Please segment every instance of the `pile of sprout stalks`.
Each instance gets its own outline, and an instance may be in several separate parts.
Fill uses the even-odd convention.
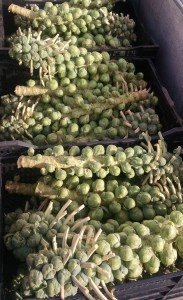
[[[157,144],[152,145],[148,136],[144,135],[147,143],[142,146],[138,145],[124,149],[116,145],[110,145],[105,148],[103,145],[97,145],[93,147],[87,146],[81,149],[77,146],[73,146],[66,150],[62,145],[47,149],[41,154],[34,154],[34,149],[30,148],[27,155],[20,156],[17,162],[17,167],[25,170],[36,169],[40,170],[40,177],[35,177],[34,183],[26,183],[20,178],[14,181],[8,180],[5,187],[8,193],[20,194],[38,198],[43,200],[48,198],[53,200],[54,210],[58,212],[63,204],[71,199],[76,209],[84,203],[86,207],[82,215],[84,217],[90,216],[92,220],[98,221],[102,229],[113,233],[115,229],[113,224],[107,223],[107,219],[114,219],[120,224],[127,220],[140,222],[144,220],[152,219],[157,215],[165,216],[178,208],[182,204],[183,198],[182,186],[183,178],[183,163],[181,155],[182,150],[180,146],[172,153],[167,150],[165,143],[160,133],[160,138]]]
[[[58,35],[62,41],[67,41],[71,40],[71,43],[88,49],[99,48],[107,48],[130,47],[136,40],[136,36],[134,32],[135,22],[127,15],[112,13],[107,6],[108,2],[110,7],[115,1],[95,1],[85,1],[87,0],[79,2],[73,1],[66,2],[59,4],[55,4],[51,2],[46,2],[43,9],[36,5],[34,5],[32,9],[22,7],[12,4],[8,7],[9,12],[16,14],[15,23],[18,26],[25,32],[32,28],[32,31],[42,33],[44,39]],[[9,38],[10,43],[16,44],[16,39],[14,35]]]
[[[103,232],[95,226],[88,223],[89,217],[86,219],[77,218],[77,212],[85,206],[83,205],[78,209],[70,210],[69,214],[67,210],[73,201],[68,201],[62,208],[56,216],[51,213],[53,204],[51,201],[45,211],[24,211],[18,210],[5,215],[5,231],[4,240],[6,247],[25,263],[24,271],[20,271],[15,277],[12,282],[11,294],[13,290],[17,300],[27,297],[45,298],[58,296],[62,299],[74,295],[79,291],[88,299],[95,300],[93,292],[97,295],[98,299],[105,300],[109,299],[116,300],[114,291],[115,291],[114,285],[124,283],[128,280],[135,280],[144,276],[155,274],[165,268],[174,266],[178,258],[183,258],[183,214],[179,211],[173,211],[165,217],[158,216],[151,220],[141,222],[125,222],[119,227],[115,220],[111,220],[115,226],[115,232],[110,234]],[[103,287],[103,291],[99,290]]]

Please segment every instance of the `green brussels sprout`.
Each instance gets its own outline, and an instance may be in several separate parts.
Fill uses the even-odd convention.
[[[139,278],[142,274],[143,269],[141,265],[139,264],[140,265],[136,265],[134,269],[129,269],[128,274],[128,278],[131,279],[135,279]]]
[[[96,248],[96,253],[102,256],[106,255],[111,251],[111,247],[109,243],[105,240],[98,240],[97,244],[98,246],[97,250]]]
[[[167,214],[167,208],[165,204],[164,203],[156,202],[154,204],[154,209],[157,215],[164,216]]]
[[[34,233],[36,234],[32,234],[27,240],[27,246],[30,247],[34,248],[35,247],[39,246],[42,236],[38,233]]]
[[[142,238],[146,236],[150,235],[150,231],[149,228],[142,224],[138,223],[135,227],[135,230],[138,235]]]
[[[177,235],[177,233],[178,233],[174,223],[170,221],[164,221],[162,224],[162,226],[160,230],[160,234],[162,238],[166,241],[170,241],[174,239]]]
[[[165,244],[165,240],[159,235],[153,235],[150,240],[151,244],[152,247],[155,252],[162,252],[164,248]]]
[[[33,227],[32,229],[30,225],[29,227],[29,223],[28,225],[23,227],[21,231],[21,233],[22,237],[27,238],[31,236],[33,231]]]
[[[119,227],[119,224],[116,220],[112,219],[108,219],[107,222],[113,225],[116,231]]]
[[[12,237],[11,242],[12,248],[18,248],[24,246],[26,244],[26,240],[25,239],[21,234],[20,232],[16,232]],[[6,238],[6,234],[4,237],[4,241]]]
[[[13,252],[14,256],[20,260],[20,261],[24,262],[26,259],[27,255],[31,253],[32,251],[33,253],[33,249],[25,245],[26,246],[22,246],[13,250]]]
[[[122,280],[125,279],[128,273],[128,269],[121,263],[120,269],[116,270],[113,271],[114,278],[120,282],[124,281]]]
[[[93,229],[94,227],[97,232],[101,227],[101,222],[96,220],[90,220],[88,224],[92,226],[93,226]]]
[[[104,180],[100,179],[95,180],[92,184],[92,187],[94,192],[103,192],[105,188],[105,184]]]
[[[60,285],[56,278],[52,278],[52,279],[47,280],[47,283],[46,292],[49,297],[53,297],[59,293],[60,291]]]
[[[63,269],[64,265],[63,267],[63,263],[62,260],[60,256],[54,256],[51,261],[51,265],[53,265],[53,269],[57,272]]]
[[[109,223],[106,223],[102,225],[102,228],[103,232],[107,234],[112,233],[115,231],[114,228],[114,226],[113,225]]]
[[[124,233],[126,233],[128,235],[132,233],[135,233],[135,229],[133,228],[134,227],[127,224],[124,224],[124,227],[120,226]]]
[[[33,291],[38,290],[41,286],[42,288],[42,286],[44,282],[44,280],[42,272],[41,272],[37,270],[34,269],[30,271],[29,274],[29,284],[31,288]]]
[[[127,212],[122,210],[118,213],[116,214],[115,215],[115,220],[119,222],[119,224],[121,224],[129,220],[129,216]]]
[[[103,145],[96,145],[95,147],[94,145],[93,152],[94,157],[100,156],[105,154],[105,149]]]
[[[149,193],[145,192],[141,192],[137,195],[136,200],[137,205],[141,207],[145,205],[146,204],[150,203],[151,201],[151,195]]]
[[[137,222],[141,222],[143,219],[143,213],[141,209],[137,207],[135,207],[129,210],[129,216],[131,220]]]
[[[152,205],[148,204],[150,205],[144,205],[143,207],[143,211],[144,219],[149,219],[147,220],[151,219],[155,219],[154,218],[156,214],[154,209]]]
[[[130,233],[127,237],[126,243],[129,247],[130,246],[131,249],[138,249],[140,248],[142,243],[141,239],[138,235],[134,233]]]
[[[108,204],[113,203],[114,199],[113,201],[114,197],[114,194],[111,192],[102,192],[101,196],[102,202],[102,204],[106,205],[110,205]]]
[[[34,224],[37,222],[40,222],[41,220],[41,218],[38,214],[34,213],[32,214],[30,214],[29,219],[29,223]]]
[[[160,223],[156,220],[144,220],[143,222],[143,226],[144,225],[149,228],[151,233],[159,233],[160,229]]]
[[[69,282],[71,277],[71,273],[66,269],[65,268],[61,270],[57,273],[57,279],[60,284],[63,285],[68,282]]]
[[[154,254],[153,249],[149,246],[143,246],[138,253],[140,260],[142,263],[147,263],[151,258]]]
[[[76,279],[80,282],[81,285],[85,287],[86,285],[87,287],[88,281],[88,277],[82,272],[80,272],[80,273],[76,275]]]
[[[162,252],[159,253],[159,257],[162,264],[167,267],[173,265],[175,262],[177,258],[177,250],[173,248],[171,244],[169,245],[165,245],[165,247]]]
[[[183,204],[181,203],[182,204],[178,204],[177,209],[179,211],[182,213],[183,213]]]
[[[115,192],[115,194],[116,198],[121,199],[125,198],[127,196],[128,192],[127,188],[124,186],[123,185],[116,187]]]
[[[106,241],[110,244],[111,248],[118,248],[120,245],[120,235],[117,233],[110,233],[112,234],[108,234],[106,238]]]
[[[89,192],[90,188],[89,184],[85,183],[82,183],[78,185],[76,189],[76,192],[79,194],[83,195],[87,195]]]
[[[79,272],[80,274],[81,269],[80,262],[78,259],[70,259],[67,266],[69,272],[74,276],[76,276]]]
[[[177,226],[175,227],[179,227],[183,225],[183,214],[179,211],[172,211],[170,214],[170,220]]]
[[[42,269],[43,265],[48,263],[48,258],[42,254],[40,253],[38,253],[34,255],[33,258],[33,266],[38,270]],[[29,262],[30,264],[31,262],[31,257],[29,254],[26,260],[28,265]]]
[[[46,280],[54,278],[55,274],[56,274],[56,270],[53,269],[53,265],[51,264],[45,264],[42,269],[42,273],[45,280],[46,278]]]
[[[121,204],[114,200],[113,199],[112,203],[109,204],[109,209],[111,213],[115,214],[120,212],[121,210]]]
[[[127,261],[129,261],[133,259],[133,252],[131,248],[127,245],[119,247],[118,253],[121,259],[126,262]]]
[[[90,209],[95,209],[99,207],[101,203],[101,199],[99,195],[96,193],[92,193],[88,196],[87,200],[87,204]]]
[[[84,271],[83,271],[85,275],[89,278],[93,278],[96,274],[96,270],[92,268],[86,268],[88,269],[84,269]]]
[[[183,236],[181,235],[182,236],[178,236],[175,241],[175,247],[177,251],[179,256],[182,258],[183,258]]]
[[[93,208],[90,212],[89,210],[89,217],[93,220],[101,221],[103,219],[104,213],[103,209],[99,207],[100,208],[94,209]]]
[[[94,254],[93,256],[92,254],[91,261],[97,265],[101,265],[102,261],[102,257],[100,255],[96,254]]]
[[[100,268],[107,272],[107,275],[106,273],[104,274],[103,272],[103,274],[99,272],[97,272],[97,277],[101,280],[102,280],[106,283],[112,282],[113,280],[114,279],[112,270],[110,266],[107,262],[102,262],[102,265],[101,263]]]
[[[111,267],[112,271],[120,269],[121,265],[121,258],[119,256],[115,255],[114,257],[110,258],[108,262],[110,267]]]
[[[145,268],[148,273],[153,274],[157,273],[159,271],[160,265],[160,261],[157,256],[153,255],[155,256],[152,256],[150,260],[146,263],[144,265]]]
[[[124,209],[129,210],[135,207],[136,205],[136,203],[134,199],[129,197],[128,197],[123,201],[123,205]]]

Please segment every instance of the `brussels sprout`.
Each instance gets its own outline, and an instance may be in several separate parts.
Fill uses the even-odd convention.
[[[128,210],[134,208],[136,205],[136,203],[134,199],[129,197],[127,197],[123,202],[123,207]]]
[[[93,256],[92,254],[91,261],[97,265],[101,265],[102,261],[102,257],[100,255],[96,254],[94,254]]]
[[[109,265],[113,271],[116,270],[120,269],[121,265],[121,258],[120,257],[116,255],[116,256],[113,257],[109,259],[108,264],[109,262]]]
[[[112,234],[108,234],[106,238],[107,242],[110,244],[111,248],[118,248],[120,245],[120,235],[117,233],[110,233]]]
[[[177,227],[182,226],[183,226],[183,214],[179,211],[172,211],[170,214],[170,219]]]
[[[57,272],[64,268],[62,260],[60,256],[54,256],[51,261],[51,265],[52,263],[54,270]]]
[[[70,259],[67,266],[68,270],[71,274],[75,276],[81,271],[81,267],[79,263],[81,262],[77,259]]]
[[[54,278],[55,274],[56,274],[56,270],[53,269],[53,265],[51,264],[45,264],[42,269],[42,273],[45,280],[46,278],[46,280]]]
[[[40,253],[36,254],[33,257],[33,263],[35,264],[33,264],[36,269],[38,270],[42,269],[43,265],[48,263],[48,258],[42,254]],[[29,264],[31,261],[31,257],[32,256],[28,255],[26,261],[28,265],[29,265]]]
[[[147,227],[142,224],[138,223],[138,224],[139,225],[135,226],[135,230],[138,235],[142,238],[146,236],[150,235],[150,231],[148,227]]]
[[[127,237],[126,244],[132,249],[138,249],[140,248],[142,243],[141,239],[138,235],[134,233],[130,233]]]
[[[152,205],[144,205],[143,207],[143,211],[144,219],[150,220],[148,219],[154,219],[155,215],[156,215],[155,210],[154,210]]]
[[[152,235],[150,239],[151,245],[152,247],[155,252],[159,252],[163,251],[165,244],[165,240],[163,239],[162,238],[160,235],[153,235],[153,237]]]
[[[178,236],[175,241],[175,247],[177,250],[178,254],[182,259],[183,257],[183,236]]]
[[[127,235],[135,233],[135,229],[131,226],[127,224],[123,224],[126,226],[123,228],[123,232],[127,234]],[[120,227],[122,228],[121,225]]]
[[[127,261],[129,261],[133,259],[133,252],[131,248],[127,245],[119,247],[119,255],[122,260],[126,262]]]
[[[92,187],[94,192],[100,192],[104,191],[105,187],[105,183],[104,180],[100,179],[95,180],[92,184]]]
[[[60,284],[63,285],[68,282],[69,282],[71,277],[71,273],[66,269],[65,268],[61,270],[57,273],[57,279]]]
[[[21,234],[20,232],[16,232],[12,237],[11,242],[12,248],[18,248],[25,245],[26,244],[26,240],[25,239]],[[4,237],[4,241],[6,238],[6,234]]]
[[[136,200],[137,205],[141,207],[142,206],[151,202],[151,195],[149,193],[145,192],[141,192],[137,195]]]
[[[106,223],[102,225],[102,228],[103,232],[107,234],[115,232],[114,231],[114,226],[113,225],[109,223]]]
[[[98,246],[97,250],[96,248],[96,253],[102,256],[106,255],[111,251],[111,247],[109,243],[105,240],[98,240],[97,244]]]
[[[93,209],[90,211],[89,212],[89,217],[93,220],[101,221],[103,219],[104,213],[103,209],[101,208],[96,208],[98,209]]]
[[[113,202],[109,204],[109,211],[114,214],[119,213],[121,210],[121,204],[116,201],[111,201]]]
[[[94,209],[99,207],[101,203],[101,199],[99,195],[96,193],[92,193],[88,196],[87,200],[87,204],[90,209]]]
[[[144,220],[143,222],[143,226],[144,225],[149,228],[151,233],[159,233],[160,229],[160,224],[155,220]]]
[[[29,282],[30,286],[33,291],[36,290],[38,290],[43,285],[44,281],[42,272],[41,272],[37,270],[34,269],[30,271],[29,276]]]
[[[140,265],[140,260],[138,254],[134,253],[133,258],[132,260],[125,262],[125,266],[129,269],[127,270],[134,270],[137,266],[138,268],[139,263]]]
[[[121,185],[122,186],[116,187],[115,192],[115,194],[116,198],[121,199],[122,199],[127,196],[128,192],[127,188],[125,186]]]
[[[170,221],[165,221],[165,223],[164,221],[160,230],[160,234],[162,238],[166,241],[170,241],[174,239],[175,238],[177,234],[177,230],[174,223]]]
[[[107,222],[113,225],[116,231],[119,227],[119,224],[116,220],[112,219],[108,219]]]
[[[143,246],[138,253],[140,260],[142,263],[147,263],[151,258],[154,254],[153,249],[149,246]]]
[[[135,279],[139,278],[142,274],[143,269],[141,265],[139,264],[140,265],[136,265],[134,269],[129,269],[128,274],[128,278],[131,279]]]
[[[79,281],[82,286],[87,286],[88,282],[88,277],[82,272],[80,272],[80,273],[76,275],[76,279]]]
[[[116,270],[113,271],[114,278],[120,282],[124,280],[122,279],[125,279],[128,273],[128,269],[122,264],[121,263],[120,269]]]
[[[173,249],[172,245],[165,245],[165,247],[162,252],[159,253],[159,257],[162,264],[167,267],[174,264],[177,258],[177,253],[176,249]]]
[[[137,207],[135,207],[129,210],[129,215],[130,219],[137,222],[141,222],[143,219],[143,213],[141,209]]]
[[[53,297],[59,293],[60,291],[60,285],[56,278],[54,278],[47,280],[46,294],[47,293],[49,297]]]
[[[104,270],[106,273],[107,271],[107,274],[105,273],[102,274],[101,272],[97,272],[97,277],[101,280],[102,280],[106,283],[112,282],[113,280],[114,279],[112,270],[110,266],[107,262],[102,262],[102,265],[101,263],[100,268]]]
[[[160,261],[157,256],[153,255],[155,256],[152,256],[150,260],[146,263],[144,265],[145,268],[148,273],[153,274],[157,273],[159,271],[160,265]]]

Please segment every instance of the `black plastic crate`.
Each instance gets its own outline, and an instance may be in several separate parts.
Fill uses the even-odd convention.
[[[134,58],[127,58],[127,60],[134,63],[136,68],[136,72],[143,72],[145,80],[148,82],[151,89],[154,93],[159,99],[158,105],[156,107],[156,111],[160,118],[161,123],[163,126],[162,132],[165,135],[171,134],[173,128],[174,131],[183,126],[183,122],[182,120],[176,111],[174,104],[169,95],[166,89],[162,87],[158,77],[154,66],[151,60],[146,58]],[[7,94],[13,93],[16,85],[25,85],[26,80],[30,78],[29,71],[21,66],[18,66],[17,62],[8,58],[8,54],[7,51],[0,51],[0,70],[0,96]],[[23,142],[19,141],[9,141],[5,142],[0,142],[0,156],[4,156],[8,152],[10,153],[23,146],[30,146]],[[86,144],[109,143],[113,143],[115,140],[104,140],[106,141],[90,142]],[[126,144],[132,141],[138,142],[139,138],[129,138],[122,141]],[[157,139],[157,136],[153,136],[152,139]],[[120,56],[116,56],[116,58],[120,58]],[[115,141],[119,141],[122,139],[118,139]]]
[[[149,278],[144,279],[140,279],[136,281],[131,281],[115,287],[115,295],[118,300],[171,300],[169,299],[176,300],[183,299],[183,271],[179,271],[167,274],[149,276]],[[39,171],[34,169],[17,169],[16,164],[18,157],[27,151],[27,147],[14,153],[14,157],[6,157],[1,163],[1,189],[0,208],[2,205],[0,224],[1,231],[3,227],[3,214],[12,211],[17,208],[25,208],[25,201],[29,198],[24,196],[18,196],[13,194],[9,194],[4,190],[6,180],[11,180],[16,175],[20,175],[24,182],[35,182],[40,175]],[[10,282],[16,272],[19,262],[14,258],[12,253],[7,251],[4,246],[0,248],[0,257],[2,257],[0,269],[0,279],[2,279],[2,294],[0,299],[5,300],[13,300],[10,294],[6,292]],[[173,150],[178,146],[183,146],[183,130],[178,132],[175,132],[165,138],[169,150]],[[83,300],[85,299],[83,295],[77,294],[76,296],[67,298],[71,300]],[[126,147],[122,142],[115,143],[119,146]],[[134,146],[136,143],[132,140],[128,146]],[[58,300],[58,298],[52,298],[49,300]],[[29,298],[31,300],[35,300],[37,299]],[[2,230],[0,233],[2,236]]]
[[[133,18],[136,24],[135,32],[137,35],[137,41],[133,45],[133,47],[127,48],[117,48],[119,49],[111,48],[107,48],[110,53],[114,55],[117,53],[123,56],[142,56],[154,58],[156,55],[159,47],[152,37],[147,33],[140,19],[136,13],[133,4],[133,0],[129,1],[125,2],[119,2],[114,6],[113,11],[117,13],[121,13],[121,11],[125,15],[129,14],[131,18]],[[14,18],[13,14],[8,12],[8,6],[13,2],[10,0],[2,0],[2,31],[0,43],[0,47],[6,47],[8,46],[6,38],[16,31],[16,28],[14,24]],[[42,7],[47,0],[16,0],[12,3],[22,6],[30,7],[36,4]],[[54,0],[51,2],[58,3],[62,3],[66,0]],[[103,50],[101,47],[101,51]]]

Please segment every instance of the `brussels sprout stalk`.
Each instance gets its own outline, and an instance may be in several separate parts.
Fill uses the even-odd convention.
[[[12,4],[8,7],[8,11],[13,13],[16,14],[17,14],[24,17],[28,19],[32,19],[33,20],[38,17],[36,13],[36,12],[33,11],[29,9],[22,7],[19,6],[14,4]]]

